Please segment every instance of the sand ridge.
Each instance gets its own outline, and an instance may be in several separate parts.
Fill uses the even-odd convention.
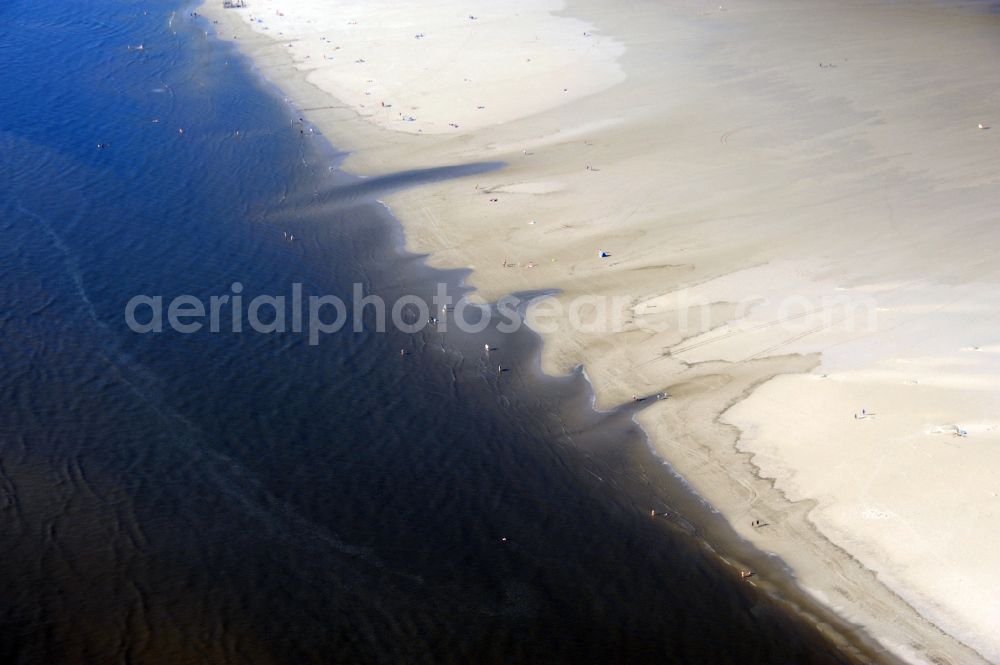
[[[320,0],[256,0],[243,11],[204,7],[318,128],[351,153],[344,168],[367,175],[471,161],[505,160],[501,171],[395,193],[385,198],[406,228],[408,246],[442,267],[470,266],[472,282],[487,299],[522,290],[559,289],[562,304],[581,296],[617,298],[625,304],[624,329],[602,334],[577,330],[564,318],[549,321],[543,362],[554,373],[584,363],[602,407],[669,389],[675,396],[644,411],[639,420],[662,456],[750,542],[785,559],[801,586],[874,635],[895,654],[915,662],[1000,661],[998,614],[1000,505],[996,499],[1000,365],[996,322],[1000,144],[1000,17],[969,8],[919,2],[783,3],[755,0],[730,6],[703,2],[454,2],[324,2]],[[768,528],[750,526],[763,515]]]

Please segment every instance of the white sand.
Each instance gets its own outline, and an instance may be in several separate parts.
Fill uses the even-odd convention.
[[[752,543],[785,559],[804,588],[914,663],[1000,661],[1000,479],[1000,272],[995,263],[1000,227],[1000,16],[946,4],[751,0],[720,8],[717,3],[579,0],[560,2],[251,0],[246,10],[220,10],[214,1],[203,10],[226,26],[261,68],[338,146],[354,150],[345,167],[366,174],[481,160],[507,160],[503,171],[400,192],[386,199],[405,225],[410,249],[429,253],[436,266],[472,266],[472,281],[487,298],[532,288],[562,288],[562,304],[580,295],[621,296],[627,330],[598,334],[574,331],[563,316],[546,335],[545,365],[554,372],[584,362],[602,406],[669,388],[672,396],[639,416],[658,451]],[[669,323],[660,333],[641,329]]]

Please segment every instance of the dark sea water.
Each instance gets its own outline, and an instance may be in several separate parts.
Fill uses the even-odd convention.
[[[238,280],[247,294],[287,294],[296,282],[309,294],[350,295],[353,282],[389,298],[408,292],[429,296],[439,281],[457,285],[464,274],[434,271],[401,250],[399,225],[371,198],[385,182],[363,183],[330,170],[337,157],[318,136],[300,135],[287,107],[258,81],[238,54],[204,33],[209,27],[172,2],[5,0],[0,12],[0,662],[29,664],[594,663],[852,663],[805,621],[739,579],[702,544],[712,517],[652,458],[626,410],[596,415],[583,376],[544,378],[537,371],[537,343],[532,335],[340,332],[311,347],[303,334],[135,334],[124,325],[124,304],[135,294],[222,295]],[[402,174],[388,183],[399,186],[462,173]],[[650,520],[650,506],[682,513],[682,518]]]

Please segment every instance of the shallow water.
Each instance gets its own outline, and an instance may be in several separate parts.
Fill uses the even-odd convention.
[[[350,332],[327,335],[314,347],[303,334],[133,334],[123,320],[124,305],[135,294],[228,294],[238,280],[246,294],[287,294],[299,282],[306,294],[350,295],[353,282],[388,298],[408,293],[430,296],[440,281],[456,286],[463,273],[429,270],[418,257],[400,254],[401,230],[373,197],[382,191],[496,165],[404,174],[369,183],[330,170],[338,161],[320,137],[300,133],[290,110],[260,85],[233,51],[202,33],[207,27],[172,5],[94,0],[44,4],[15,0],[0,7],[0,326],[0,507],[4,553],[0,567],[0,658],[9,663],[151,663],[548,662],[823,663],[849,661],[802,621],[784,613],[705,553],[693,513],[669,527],[648,519],[649,497],[696,512],[696,505],[665,472],[650,478],[648,450],[626,411],[595,415],[584,377],[544,378],[537,371],[537,341],[530,335]]]

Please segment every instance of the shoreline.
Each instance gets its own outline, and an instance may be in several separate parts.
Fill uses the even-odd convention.
[[[789,355],[767,355],[735,366],[731,358],[673,352],[665,362],[677,367],[651,372],[630,373],[628,339],[602,340],[608,360],[587,365],[598,408],[624,402],[639,382],[652,393],[664,390],[679,398],[646,410],[636,418],[649,437],[650,445],[703,501],[718,510],[732,526],[736,535],[761,552],[774,552],[791,568],[790,580],[849,622],[863,626],[899,657],[916,661],[937,656],[962,658],[967,663],[976,655],[923,619],[907,601],[888,589],[864,564],[826,538],[809,518],[813,506],[807,495],[789,501],[770,460],[762,459],[748,435],[754,424],[741,405],[776,377],[809,376],[822,362],[816,349],[802,349]],[[335,143],[350,150],[343,168],[353,173],[380,173],[404,151],[385,136],[389,131],[358,115],[355,109],[313,86],[267,36],[253,32],[236,11],[199,7],[206,16],[222,20],[238,34],[237,45],[255,43],[242,50],[266,78],[292,100],[322,132],[338,137]],[[428,259],[432,266],[471,266],[470,284],[487,300],[518,289],[499,286],[484,290],[479,280],[488,279],[481,248],[468,260],[462,253],[475,245],[441,218],[469,202],[468,180],[443,184],[430,204],[425,189],[386,196],[386,206],[402,216],[408,244],[418,251],[435,250]],[[574,191],[580,172],[550,179],[517,181],[530,167],[512,161],[500,175],[505,181],[490,188],[512,198],[527,198],[544,210],[539,216],[556,216],[566,190]],[[558,375],[598,352],[567,331],[544,336],[542,369]],[[482,148],[465,147],[446,131],[432,137],[411,132],[404,140],[407,150],[420,145],[419,163],[432,167],[458,155],[484,155]],[[614,130],[626,122],[613,117],[597,122],[584,122],[570,132],[555,131],[556,140],[522,141],[524,151],[549,149],[558,154],[565,142],[586,142],[585,136]],[[765,257],[759,248],[747,258],[697,271],[679,264],[662,268],[672,280],[679,274],[702,272],[694,283],[704,284],[742,269],[750,275]],[[654,346],[677,349],[705,339],[712,346],[711,334],[727,325],[733,312],[721,305],[711,310],[703,327],[667,343],[657,338]],[[743,524],[762,514],[783,530],[769,529],[766,538]],[[549,278],[522,273],[507,281],[526,287],[540,286]],[[496,156],[497,131],[473,126]],[[574,103],[584,107],[601,104],[600,90],[586,94]],[[604,277],[586,274],[585,293]],[[555,154],[541,169],[550,169],[566,156]],[[272,75],[281,69],[298,73],[276,81]],[[604,91],[620,84],[610,71]],[[523,228],[506,236],[522,244]],[[612,289],[622,289],[620,276],[612,279]],[[823,587],[824,568],[835,568]],[[625,252],[632,251],[637,239],[627,240]],[[890,619],[893,626],[880,625],[877,618]],[[739,129],[723,138],[735,142]],[[742,437],[730,418],[742,423]],[[555,281],[545,286],[564,288],[566,284]],[[594,110],[584,108],[578,115],[585,117]],[[517,154],[508,141],[506,154]],[[556,203],[538,203],[554,196]],[[590,246],[595,231],[584,239]],[[516,213],[525,216],[524,203]],[[578,245],[569,251],[583,254]],[[608,365],[620,363],[617,372]]]

